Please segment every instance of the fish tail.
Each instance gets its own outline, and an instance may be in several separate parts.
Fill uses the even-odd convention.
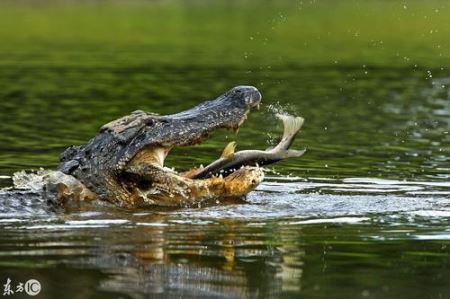
[[[304,119],[301,117],[296,117],[289,115],[280,114],[276,114],[276,117],[282,121],[283,122],[284,130],[282,140],[290,138],[294,135],[298,133],[304,122]]]
[[[305,120],[301,117],[295,117],[290,115],[276,114],[276,117],[282,121],[283,122],[284,130],[283,134],[282,139],[278,145],[274,148],[275,151],[288,150],[289,148],[292,144],[298,132],[302,126]]]

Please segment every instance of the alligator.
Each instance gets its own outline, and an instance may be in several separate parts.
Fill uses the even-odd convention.
[[[44,188],[45,194],[53,196],[58,204],[62,205],[75,202],[89,202],[94,200],[107,201],[124,208],[140,208],[152,206],[184,206],[196,204],[209,199],[242,197],[257,187],[265,177],[261,166],[287,158],[301,156],[303,151],[288,150],[304,120],[300,118],[280,117],[285,125],[285,132],[279,145],[266,151],[250,151],[234,152],[235,144],[231,143],[226,147],[221,158],[204,168],[195,168],[189,171],[179,173],[164,166],[164,161],[171,149],[175,147],[189,146],[202,143],[215,130],[221,128],[236,130],[244,123],[250,110],[259,107],[262,96],[254,86],[236,86],[214,100],[205,102],[191,109],[171,115],[161,115],[141,111],[137,111],[102,126],[96,136],[83,145],[69,147],[61,155],[57,171],[51,171],[46,174]]]

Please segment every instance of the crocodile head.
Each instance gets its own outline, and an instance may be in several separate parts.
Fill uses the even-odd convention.
[[[203,142],[215,129],[224,128],[238,130],[246,119],[247,115],[251,108],[259,107],[261,100],[261,94],[254,86],[237,86],[212,101],[205,102],[191,109],[175,114],[164,116],[157,116],[140,112],[134,115],[142,117],[141,121],[146,125],[141,125],[139,131],[134,136],[118,154],[116,157],[117,169],[121,170],[131,162],[146,160],[156,163],[163,167],[164,158],[173,147],[194,145]]]

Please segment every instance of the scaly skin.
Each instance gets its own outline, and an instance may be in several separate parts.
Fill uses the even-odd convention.
[[[127,207],[143,207],[155,205],[176,206],[192,205],[207,199],[215,198],[234,197],[242,197],[254,189],[264,179],[264,174],[261,168],[255,167],[245,167],[224,178],[220,177],[215,177],[203,180],[195,180],[184,177],[175,172],[152,165],[144,164],[140,164],[128,167],[128,174],[131,178],[127,180],[128,183],[121,194],[120,202]]]
[[[262,97],[256,88],[249,86],[237,86],[213,101],[205,102],[189,110],[176,114],[164,116],[138,111],[104,125],[96,136],[84,145],[71,147],[62,153],[58,170],[77,179],[77,192],[71,192],[70,187],[60,187],[64,182],[53,181],[50,186],[59,185],[58,198],[63,202],[65,194],[89,194],[90,199],[92,192],[97,199],[110,201],[119,206],[128,207],[143,207],[157,205],[189,205],[207,199],[221,197],[237,197],[245,195],[256,187],[263,179],[262,169],[256,168],[243,168],[224,178],[213,178],[202,180],[194,180],[164,168],[164,160],[169,151],[175,146],[187,146],[201,143],[213,131],[219,128],[239,129],[250,109],[259,105]],[[79,191],[80,185],[87,189]]]

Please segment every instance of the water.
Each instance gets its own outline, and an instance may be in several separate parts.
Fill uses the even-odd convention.
[[[256,85],[263,95],[263,108],[259,111],[253,111],[237,136],[227,131],[218,131],[203,145],[173,150],[166,164],[180,171],[216,159],[230,140],[237,140],[238,149],[264,149],[277,140],[283,129],[272,113],[278,108],[304,117],[306,121],[293,147],[308,150],[303,157],[282,162],[269,169],[264,183],[245,200],[185,209],[124,210],[101,204],[90,209],[53,213],[35,209],[0,214],[0,281],[3,285],[9,277],[15,285],[34,277],[42,283],[41,298],[165,298],[182,296],[190,298],[448,298],[450,269],[450,71],[445,68],[446,26],[438,27],[449,7],[432,1],[419,10],[417,3],[392,7],[392,16],[382,13],[391,4],[371,2],[353,10],[344,5],[335,7],[336,16],[329,16],[326,4],[303,4],[290,11],[289,5],[274,1],[265,10],[251,1],[242,6],[242,14],[228,14],[213,5],[210,12],[203,5],[159,4],[155,6],[126,6],[123,11],[114,6],[96,6],[98,17],[83,5],[29,7],[15,6],[0,21],[7,25],[18,18],[27,19],[9,31],[0,26],[0,38],[10,41],[1,45],[0,72],[0,187],[10,186],[12,174],[23,169],[56,168],[59,153],[71,144],[80,144],[91,138],[102,124],[137,109],[162,113],[174,113],[215,97],[235,85],[246,84]],[[363,24],[345,19],[356,14],[375,19],[382,14],[387,25],[434,17],[425,24],[440,29],[429,38],[422,36],[422,27],[406,26],[372,32]],[[165,35],[151,29],[148,13],[164,28]],[[192,35],[204,27],[196,20],[204,18],[212,24],[200,37]],[[419,34],[411,40],[401,43],[409,29]],[[313,24],[311,32],[293,25]],[[331,54],[320,47],[341,49]],[[373,47],[380,40],[384,41],[383,49]],[[236,44],[229,43],[230,37],[236,35]],[[98,24],[91,33],[88,24]],[[290,45],[302,46],[296,53]]]

